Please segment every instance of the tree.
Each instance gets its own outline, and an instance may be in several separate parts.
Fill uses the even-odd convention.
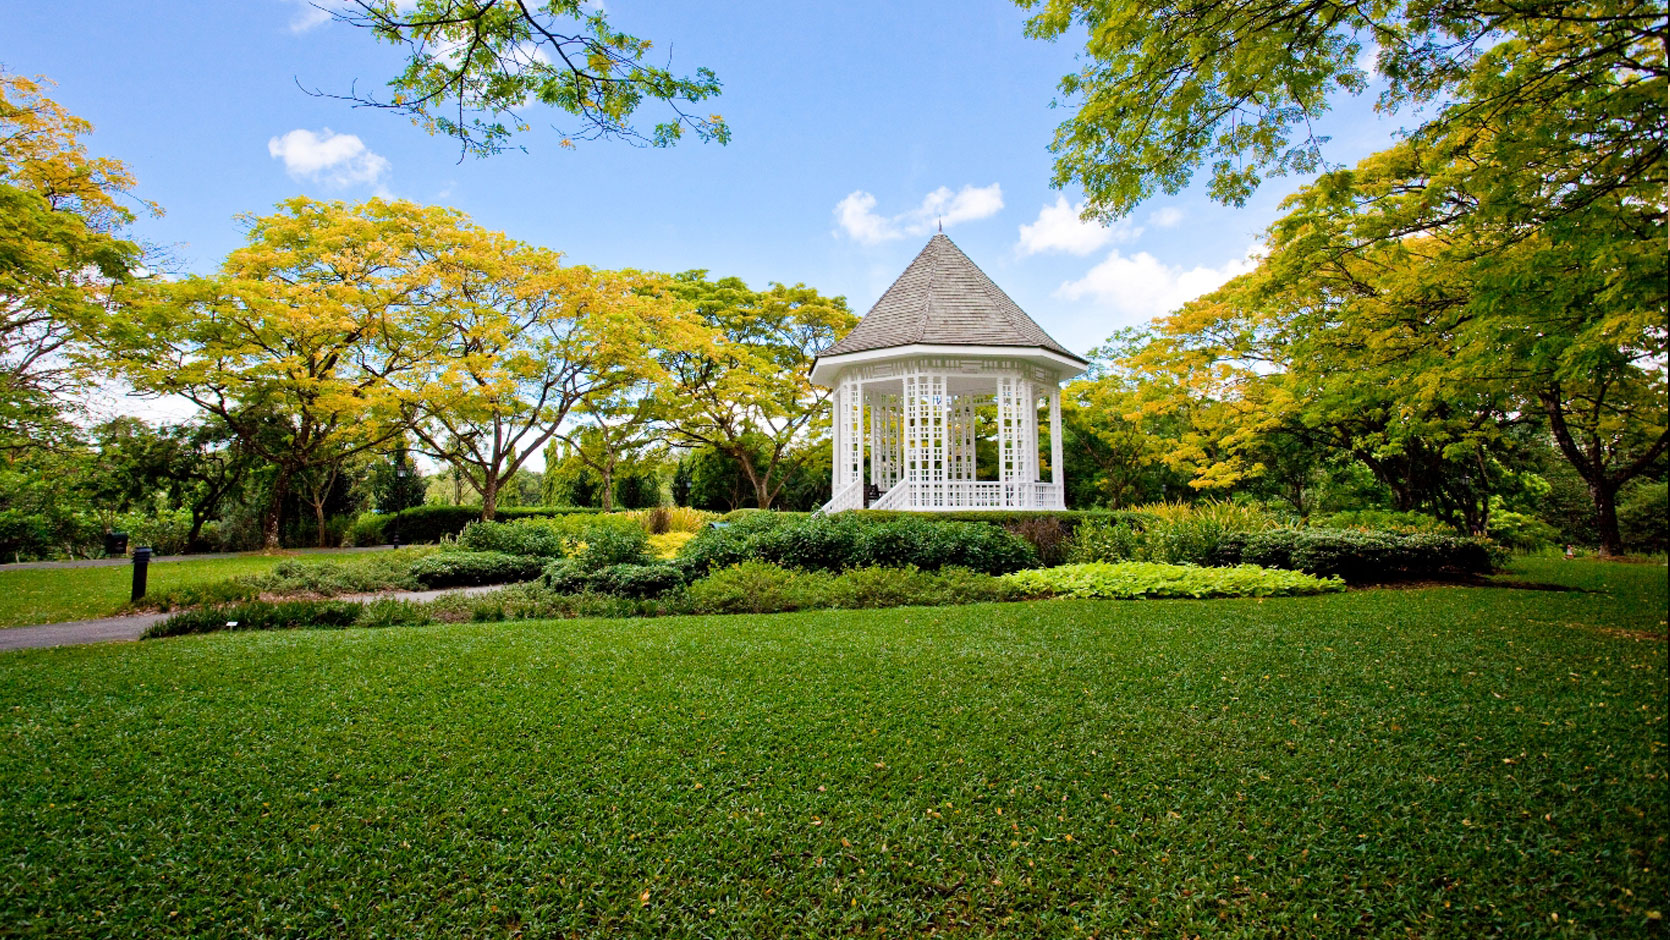
[[[698,323],[657,288],[657,279],[631,272],[598,271],[582,266],[562,266],[557,253],[520,244],[499,234],[460,224],[432,257],[437,287],[425,313],[436,341],[422,367],[400,378],[410,431],[426,452],[457,467],[482,499],[483,519],[494,519],[500,487],[556,434],[576,406],[656,379],[661,370],[654,351],[704,342]]]
[[[282,510],[299,476],[386,444],[401,434],[402,401],[392,380],[432,359],[436,340],[422,331],[433,324],[414,313],[430,299],[433,275],[419,249],[459,223],[455,212],[375,199],[355,207],[296,198],[281,204],[277,214],[248,219],[248,244],[232,252],[217,275],[137,286],[123,296],[123,317],[113,318],[100,336],[104,367],[128,379],[140,393],[181,395],[227,426],[242,446],[274,467],[262,529],[266,548],[278,548]]]
[[[615,504],[617,468],[633,463],[637,454],[656,441],[651,422],[654,410],[646,388],[621,388],[616,395],[592,395],[581,403],[579,410],[587,422],[572,430],[558,435],[571,449],[571,455],[596,473],[601,481],[601,506],[606,511],[613,511]]]
[[[0,417],[16,444],[45,443],[61,435],[52,425],[62,405],[61,395],[76,386],[81,375],[69,351],[101,317],[111,284],[127,279],[142,267],[143,249],[118,235],[139,210],[160,214],[156,206],[127,196],[136,181],[128,167],[116,159],[90,156],[80,139],[92,131],[90,123],[74,116],[43,93],[43,83],[0,71]]]
[[[857,323],[842,297],[826,298],[810,287],[774,284],[764,292],[753,291],[737,277],[708,281],[705,270],[677,274],[667,290],[694,307],[714,338],[708,343],[667,347],[663,360],[668,378],[657,398],[658,416],[677,445],[706,446],[739,462],[757,507],[769,508],[807,452],[793,446],[814,432],[830,393],[811,384],[808,371],[817,352],[831,345]]]
[[[366,485],[371,504],[376,511],[382,513],[396,513],[405,509],[423,505],[425,501],[426,485],[422,475],[409,453],[408,444],[401,440],[373,461],[367,472]]]
[[[1081,27],[1089,34],[1082,68],[1059,83],[1063,97],[1078,107],[1054,137],[1055,185],[1081,184],[1088,197],[1085,213],[1107,219],[1124,215],[1157,190],[1176,194],[1190,183],[1196,170],[1210,162],[1210,193],[1221,201],[1241,205],[1267,174],[1312,173],[1326,163],[1314,124],[1336,95],[1364,93],[1372,82],[1358,62],[1372,51],[1375,71],[1385,84],[1377,106],[1389,112],[1408,105],[1435,105],[1409,139],[1425,143],[1467,136],[1511,109],[1600,124],[1587,146],[1592,172],[1585,185],[1612,186],[1650,168],[1636,158],[1664,140],[1641,129],[1663,126],[1666,28],[1663,5],[1649,0],[1527,4],[1498,0],[1372,0],[1269,0],[1227,4],[1209,0],[1017,0],[1033,13],[1026,34],[1051,41]],[[1526,176],[1540,176],[1545,167],[1507,162],[1500,165]],[[1574,99],[1587,97],[1598,109],[1566,111]],[[1552,187],[1543,197],[1556,201],[1565,197]]]
[[[693,113],[696,105],[719,94],[720,83],[711,69],[699,68],[689,77],[651,63],[652,42],[613,29],[603,5],[574,0],[548,0],[540,6],[526,0],[355,0],[352,8],[335,13],[336,20],[370,31],[378,40],[403,47],[407,57],[405,69],[387,83],[393,94],[386,101],[352,92],[345,99],[403,114],[425,130],[457,138],[462,151],[484,157],[504,151],[513,135],[530,129],[521,111],[536,103],[573,115],[580,125],[563,135],[562,146],[572,146],[575,139],[621,139],[663,147],[677,142],[687,130],[703,141],[729,142],[730,131],[721,115]],[[658,99],[672,110],[672,119],[656,124],[647,136],[630,121],[646,98]]]

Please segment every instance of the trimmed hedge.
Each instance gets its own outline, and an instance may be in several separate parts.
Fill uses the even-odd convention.
[[[1121,522],[1140,526],[1149,518],[1140,512],[1105,510],[1013,510],[929,512],[925,511],[855,510],[857,516],[874,519],[916,518],[939,522],[964,522],[997,525],[1027,541],[1033,548],[1042,564],[1049,566],[1061,564],[1068,559],[1075,534],[1082,525],[1089,524],[1105,526]]]
[[[539,577],[547,562],[544,558],[493,552],[443,551],[417,560],[411,567],[411,574],[418,582],[431,589],[452,587],[511,583],[532,580]]]
[[[402,544],[436,543],[447,537],[457,537],[471,521],[480,521],[481,506],[426,505],[406,509],[394,514],[363,515],[356,519],[351,528],[354,543],[361,546],[388,544],[397,528]],[[496,522],[530,518],[545,518],[575,514],[597,514],[603,511],[596,507],[518,507],[499,509],[496,513]]]
[[[1486,574],[1494,569],[1493,547],[1487,540],[1451,535],[1344,529],[1271,528],[1260,531],[1235,531],[1205,519],[1150,523],[1146,528],[1125,522],[1084,526],[1076,534],[1069,557],[1075,563],[1147,562],[1220,567],[1250,564],[1262,567],[1302,571],[1325,577],[1340,577],[1351,584]]]
[[[1001,579],[1029,596],[1053,596],[1096,599],[1265,597],[1319,594],[1343,590],[1346,584],[1338,578],[1320,578],[1307,573],[1245,565],[1218,568],[1143,562],[1077,564],[1017,572],[1005,576]]]
[[[802,516],[758,512],[726,526],[710,527],[684,546],[675,562],[692,577],[754,559],[788,568],[837,572],[864,566],[902,567],[910,564],[928,572],[951,566],[995,575],[1037,565],[1037,553],[1027,542],[997,525],[907,517],[871,518],[852,513]]]
[[[1490,542],[1470,537],[1429,534],[1316,529],[1280,529],[1257,533],[1234,533],[1219,545],[1217,564],[1246,564],[1303,571],[1323,577],[1338,577],[1353,584],[1488,574],[1496,567]]]

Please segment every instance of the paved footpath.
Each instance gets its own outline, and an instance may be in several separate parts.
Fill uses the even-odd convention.
[[[145,613],[72,622],[0,629],[0,651],[120,641],[137,641],[148,627],[172,615],[168,613]],[[444,590],[374,594],[348,595],[336,599],[362,603],[382,599],[393,599],[414,602],[430,601],[448,594],[477,595],[500,590],[501,584]]]

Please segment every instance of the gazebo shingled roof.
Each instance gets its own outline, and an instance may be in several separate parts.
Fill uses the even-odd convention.
[[[819,354],[819,358],[918,344],[932,345],[1042,348],[1080,362],[1086,361],[1056,342],[949,239],[942,233],[934,235],[922,251],[849,334]]]

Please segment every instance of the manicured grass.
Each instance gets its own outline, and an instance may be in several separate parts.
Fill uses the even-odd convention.
[[[1528,567],[1525,580],[1586,582],[1596,593],[1469,587],[1355,591],[1321,597],[1209,601],[1051,601],[935,609],[231,634],[0,655],[0,924],[8,934],[40,936],[916,936],[932,932],[1010,936],[1654,936],[1669,893],[1665,568],[1552,561]]]
[[[98,618],[121,611],[131,595],[132,567],[127,564],[101,567],[0,570],[0,628]],[[357,551],[322,555],[248,555],[236,557],[159,563],[149,565],[147,591],[153,595],[181,588],[205,585],[243,575],[266,573],[286,560],[345,561],[361,554]],[[370,548],[366,552],[389,552],[388,548]]]

